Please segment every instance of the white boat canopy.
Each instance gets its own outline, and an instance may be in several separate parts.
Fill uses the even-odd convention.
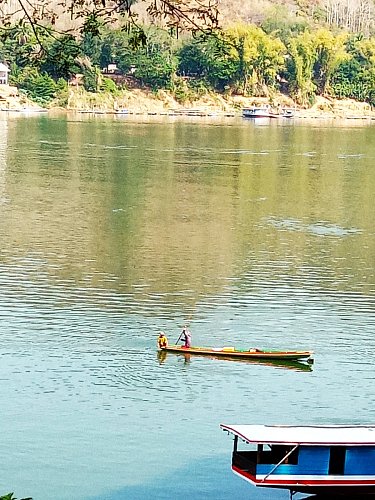
[[[242,440],[249,443],[268,444],[308,445],[315,446],[342,445],[351,446],[375,446],[375,426],[348,426],[342,425],[312,426],[264,425],[233,425],[221,424],[220,427],[224,430],[238,437]]]

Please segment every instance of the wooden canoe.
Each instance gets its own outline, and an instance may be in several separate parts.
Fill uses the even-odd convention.
[[[310,358],[306,360],[302,359],[298,360],[272,359],[256,358],[233,357],[222,355],[219,356],[211,355],[204,356],[213,360],[240,363],[245,363],[253,365],[271,366],[275,368],[297,371],[312,372],[313,360]],[[175,354],[179,357],[184,358],[186,364],[191,362],[191,358],[195,356],[181,350],[180,352],[174,353],[170,353],[173,357]],[[169,353],[164,349],[157,351],[157,357],[160,364],[165,362]]]
[[[295,361],[299,361],[303,360],[312,362],[313,351],[277,351],[253,349],[245,350],[240,350],[233,347],[212,348],[206,347],[193,347],[187,348],[177,345],[170,345],[159,350],[163,351],[183,354],[204,355],[208,355],[210,356],[243,359],[254,359]]]

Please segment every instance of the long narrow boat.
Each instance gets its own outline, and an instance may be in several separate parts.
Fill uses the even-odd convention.
[[[313,368],[312,360],[291,360],[276,359],[250,358],[235,358],[228,356],[211,356],[207,355],[206,358],[211,358],[220,361],[224,361],[240,363],[245,363],[252,365],[270,366],[276,368],[296,371],[311,372]],[[167,360],[168,352],[164,349],[162,350],[158,350],[157,355],[159,363],[163,363]],[[185,363],[191,363],[191,356],[188,352],[182,352],[177,353],[177,356],[184,358]],[[175,353],[171,353],[172,357]]]
[[[254,107],[247,108],[243,108],[242,112],[242,116],[245,118],[277,118],[282,116],[275,112],[274,112],[270,106],[263,106],[259,107],[253,106]]]
[[[302,360],[312,362],[313,351],[280,351],[255,349],[241,350],[231,347],[212,348],[208,347],[193,347],[187,348],[177,345],[167,345],[169,346],[160,348],[161,351],[184,354],[205,355],[217,357],[221,357],[241,359],[251,359],[300,361]]]
[[[255,486],[286,489],[292,492],[309,493],[329,496],[324,498],[336,499],[338,495],[346,495],[346,498],[358,499],[360,495],[375,495],[375,426],[329,425],[306,426],[270,425],[234,425],[220,424],[223,430],[234,436],[232,459],[232,469],[234,473]]]

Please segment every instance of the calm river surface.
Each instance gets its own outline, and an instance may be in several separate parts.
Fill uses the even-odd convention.
[[[256,123],[238,118],[181,119],[149,117],[15,116],[0,114],[0,472],[0,495],[14,490],[16,497],[31,496],[36,500],[201,499],[288,499],[288,492],[259,491],[234,476],[230,470],[232,440],[218,428],[220,423],[348,424],[374,424],[375,304],[375,123],[292,121]],[[311,372],[281,367],[195,357],[188,360],[172,355],[160,360],[156,352],[157,330],[164,329],[174,344],[184,323],[189,323],[195,345],[252,347],[315,350],[315,363]]]

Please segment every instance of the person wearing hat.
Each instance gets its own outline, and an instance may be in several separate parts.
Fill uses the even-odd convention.
[[[184,343],[183,349],[184,348],[190,348],[191,346],[191,334],[187,327],[185,326],[184,325],[181,335],[181,339]]]
[[[164,332],[162,330],[159,334],[158,341],[157,339],[158,348],[161,349],[168,347],[168,340]]]

